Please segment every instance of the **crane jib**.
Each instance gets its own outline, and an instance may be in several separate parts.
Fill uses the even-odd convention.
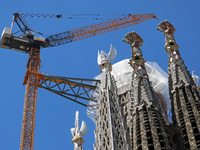
[[[83,39],[97,35],[105,33],[116,30],[130,26],[146,21],[153,18],[157,18],[155,15],[151,14],[141,14],[137,15],[130,15],[122,18],[116,19],[101,23],[93,25],[90,25],[85,27],[72,30],[65,32],[60,33],[53,35],[50,36],[46,38],[47,45],[45,46],[50,47],[52,47],[64,44],[75,41]]]
[[[14,16],[14,21],[16,22],[20,29],[23,33],[22,36],[16,36],[12,35],[12,29],[8,28],[5,28],[2,34],[1,43],[1,47],[7,49],[7,48],[18,51],[22,52],[29,53],[31,47],[39,48],[52,47],[72,42],[87,38],[101,34],[124,28],[127,27],[146,21],[153,18],[157,18],[155,15],[151,14],[144,14],[130,15],[130,14],[124,17],[100,23],[94,25],[90,25],[82,28],[79,28],[72,30],[64,32],[49,36],[49,37],[41,39],[41,38],[34,37],[34,33],[33,35],[32,32],[39,33],[31,29],[29,25],[23,16],[23,15],[16,13],[14,13],[15,17]]]

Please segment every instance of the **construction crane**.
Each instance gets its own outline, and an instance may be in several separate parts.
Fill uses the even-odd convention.
[[[45,48],[52,47],[87,38],[112,31],[131,26],[149,20],[153,18],[158,18],[152,14],[146,14],[128,15],[124,17],[84,27],[52,35],[45,38],[39,38],[34,36],[33,32],[40,34],[39,32],[33,31],[24,17],[25,16],[30,16],[30,14],[14,13],[11,28],[5,27],[2,34],[1,41],[1,48],[7,49],[11,49],[17,51],[29,54],[29,59],[27,65],[27,71],[23,83],[26,84],[25,98],[23,115],[21,136],[20,145],[20,150],[33,150],[34,141],[35,121],[36,112],[37,92],[38,86],[46,89],[61,96],[69,99],[84,106],[88,106],[87,105],[76,100],[79,98],[87,100],[91,99],[88,93],[90,90],[94,91],[95,87],[99,82],[98,80],[90,80],[91,82],[95,82],[95,86],[92,86],[88,84],[84,84],[83,81],[89,81],[85,79],[69,78],[50,76],[39,73],[41,59],[40,58],[40,49]],[[13,32],[13,26],[15,22],[23,34],[19,36],[15,36]],[[56,15],[56,18],[61,18],[63,15]],[[43,16],[38,14],[33,17],[41,17]],[[76,93],[74,90],[75,87],[79,87]],[[80,88],[82,88],[84,92],[80,94]],[[74,94],[67,93],[70,89]],[[51,82],[56,84],[54,86],[50,86]],[[58,87],[58,91],[52,88]],[[65,89],[67,84],[70,88]],[[64,85],[62,89],[58,86]],[[75,97],[71,99],[69,96]],[[82,96],[84,93],[86,97]],[[49,82],[49,84],[46,83]]]

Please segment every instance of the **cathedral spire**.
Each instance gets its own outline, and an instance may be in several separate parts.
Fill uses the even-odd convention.
[[[196,86],[191,75],[187,70],[187,66],[186,68],[183,60],[181,56],[179,51],[179,47],[175,40],[174,35],[176,30],[172,24],[168,21],[167,20],[161,22],[156,29],[164,33],[165,37],[165,45],[164,47],[168,54],[169,67],[170,67],[169,69],[174,73],[172,73],[172,77],[173,79],[174,85],[179,84],[189,84],[192,86]],[[176,69],[173,67],[175,66],[179,68],[176,68]],[[174,68],[175,70],[173,71],[171,70]],[[179,74],[181,76],[176,76]],[[174,71],[178,71],[176,72],[174,72]]]
[[[141,101],[141,97],[138,97],[139,95],[136,97],[135,96],[132,98],[136,99],[134,100],[135,104],[142,103],[153,103],[158,106],[158,102],[153,91],[152,92],[152,87],[151,87],[145,66],[145,61],[143,57],[143,54],[140,48],[142,45],[144,41],[143,40],[135,31],[131,32],[130,32],[124,36],[123,42],[125,42],[128,44],[130,44],[132,51],[132,56],[129,62],[134,71],[133,79],[132,83],[135,89],[135,84],[139,84],[137,86],[139,89],[141,84],[143,88],[144,86],[144,90],[147,96],[145,97],[147,98],[143,98],[143,101]],[[138,80],[136,83],[135,80]],[[139,94],[138,92],[137,94]]]
[[[181,130],[182,136],[184,140],[184,144],[186,149],[195,150],[200,149],[200,99],[196,84],[195,84],[189,71],[188,71],[180,54],[178,45],[175,41],[174,35],[175,31],[176,31],[174,27],[168,20],[161,22],[158,26],[158,30],[164,33],[166,42],[165,43],[165,48],[168,54],[168,62],[169,66],[168,70],[169,80],[169,87],[170,95],[172,102],[172,117],[173,123],[179,126]]]
[[[117,53],[113,46],[111,45],[110,51],[108,55],[103,51],[101,51],[101,55],[98,51],[98,57],[97,61],[100,66],[100,69],[102,73],[101,86],[99,90],[100,95],[99,93],[97,108],[97,117],[95,123],[96,124],[95,139],[94,149],[97,150],[126,150],[128,149],[126,137],[126,132],[124,126],[121,110],[119,103],[119,99],[117,93],[115,81],[113,76],[111,76],[111,72],[112,68],[110,62],[110,61],[115,59]]]
[[[158,105],[158,101],[153,90],[149,81],[149,78],[147,74],[145,66],[145,61],[142,52],[139,47],[142,46],[143,41],[141,37],[135,32],[130,32],[125,35],[123,41],[131,45],[132,53],[132,57],[129,62],[133,70],[132,77],[132,81],[131,83],[132,87],[130,93],[130,98],[128,102],[125,107],[126,112],[127,128],[129,132],[128,137],[130,145],[130,150],[140,150],[144,149],[155,150],[168,149],[175,150],[174,145],[168,132],[166,126],[166,124],[160,111]]]

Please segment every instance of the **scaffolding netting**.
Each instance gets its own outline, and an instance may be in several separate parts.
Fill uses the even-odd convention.
[[[170,112],[171,108],[171,104],[169,96],[168,81],[168,76],[166,72],[162,70],[156,62],[151,62],[147,61],[145,64],[146,69],[149,76],[149,79],[154,90],[159,100],[160,105],[161,107],[162,113],[167,123],[171,122]],[[111,74],[114,76],[116,82],[118,95],[120,95],[130,90],[131,90],[131,77],[133,69],[129,64],[129,59],[126,59],[112,65],[112,70]],[[90,117],[95,123],[96,113],[96,108],[98,96],[98,87],[95,92],[93,94],[93,98],[88,104],[87,113],[88,117]],[[94,78],[95,79],[101,80],[101,73]]]

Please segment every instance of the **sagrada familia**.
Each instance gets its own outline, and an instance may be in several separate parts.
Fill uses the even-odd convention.
[[[162,111],[162,107],[158,96],[154,90],[150,81],[149,76],[145,67],[145,61],[140,47],[142,46],[143,40],[136,32],[131,32],[125,35],[123,41],[131,46],[132,54],[129,64],[132,68],[132,73],[130,83],[131,89],[119,94],[115,79],[111,74],[112,68],[110,61],[114,59],[116,55],[116,51],[113,47],[108,55],[102,51],[98,58],[98,63],[102,72],[101,83],[98,90],[99,94],[97,99],[97,103],[95,124],[96,124],[94,149],[97,150],[196,150],[200,149],[200,96],[198,83],[194,81],[193,77],[187,69],[180,54],[178,45],[175,41],[174,37],[175,29],[171,23],[167,21],[163,21],[158,25],[157,29],[165,34],[165,47],[164,47],[168,54],[168,62],[169,66],[168,71],[168,77],[169,93],[171,101],[171,109],[172,121],[169,125],[164,118]],[[74,150],[83,150],[82,145],[84,141],[82,135],[86,135],[86,124],[84,123],[80,130],[76,121],[76,128],[72,130],[73,139],[72,141],[75,146]]]

